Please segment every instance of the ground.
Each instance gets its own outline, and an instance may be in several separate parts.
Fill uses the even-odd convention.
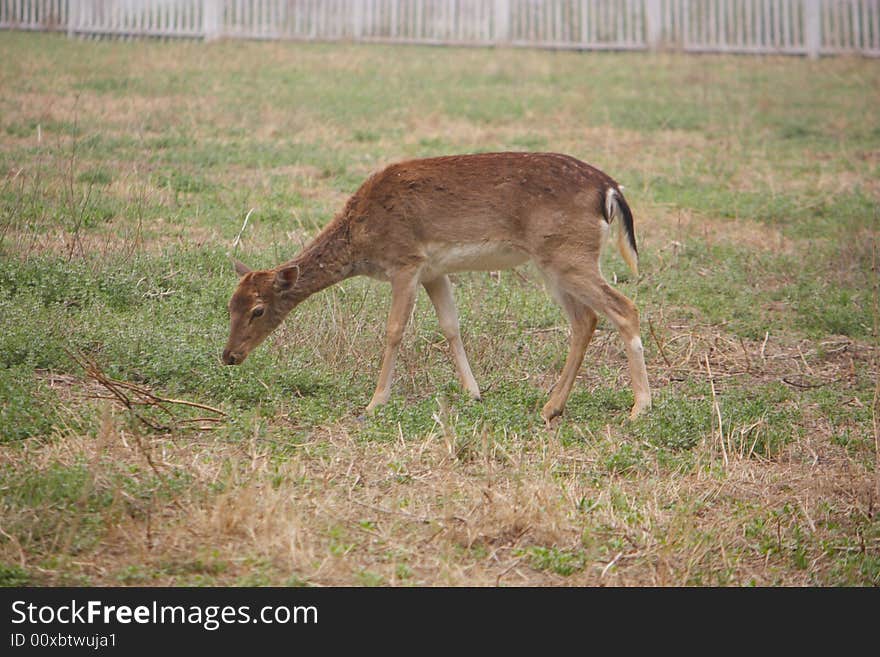
[[[0,582],[12,585],[880,585],[878,450],[878,235],[880,227],[880,64],[866,59],[699,56],[246,42],[86,41],[52,35],[0,33],[0,534]],[[568,327],[533,269],[454,276],[464,339],[484,400],[474,403],[458,385],[429,301],[422,294],[406,337],[391,404],[373,417],[360,418],[375,383],[389,298],[387,284],[355,278],[311,298],[240,368],[218,363],[228,329],[225,305],[236,283],[230,257],[267,267],[292,257],[331,217],[370,172],[402,158],[490,150],[549,150],[570,153],[606,171],[623,184],[634,214],[642,276],[635,280],[612,249],[602,259],[606,277],[640,306],[654,409],[636,422],[626,417],[632,401],[622,342],[602,319],[565,414],[547,428],[538,414],[566,355]]]

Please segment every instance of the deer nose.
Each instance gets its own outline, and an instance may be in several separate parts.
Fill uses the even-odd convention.
[[[228,348],[223,351],[222,358],[224,364],[229,365],[236,365],[237,361],[236,355],[232,353]]]

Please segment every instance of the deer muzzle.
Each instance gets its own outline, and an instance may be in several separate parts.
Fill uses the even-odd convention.
[[[237,365],[243,362],[244,358],[241,354],[233,352],[228,348],[223,351],[222,358],[223,363],[227,365]]]

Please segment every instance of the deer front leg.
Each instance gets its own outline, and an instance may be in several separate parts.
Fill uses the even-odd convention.
[[[418,276],[413,272],[409,271],[396,274],[391,280],[392,292],[391,306],[386,327],[386,343],[377,386],[371,401],[365,411],[370,412],[378,406],[384,404],[389,400],[395,364],[400,343],[414,306],[418,282]]]
[[[473,399],[481,400],[480,390],[471,370],[460,335],[459,319],[452,291],[452,287],[448,276],[444,275],[423,284],[434,306],[441,329],[448,342],[453,360],[461,383]]]

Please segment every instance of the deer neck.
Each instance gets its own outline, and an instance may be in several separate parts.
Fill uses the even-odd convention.
[[[336,220],[323,231],[294,259],[281,266],[285,267],[296,266],[299,274],[295,285],[283,298],[288,311],[310,296],[353,275],[352,252],[348,232],[343,222]]]

